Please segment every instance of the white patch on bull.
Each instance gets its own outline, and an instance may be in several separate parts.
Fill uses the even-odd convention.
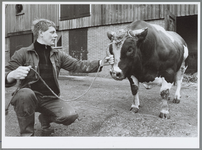
[[[135,76],[131,76],[131,77],[133,81],[136,86],[139,86],[139,82],[137,78]]]
[[[131,108],[138,108],[139,109],[140,102],[139,101],[139,95],[137,91],[137,94],[133,96],[133,102],[131,106]]]
[[[160,77],[156,77],[154,81],[148,82],[146,82],[142,83],[145,88],[147,89],[151,89],[153,85],[159,85],[159,87],[162,83],[162,78]]]
[[[134,95],[133,100],[133,102],[131,108],[138,108],[139,109],[140,102],[139,101],[139,96],[138,91],[136,95]],[[139,81],[138,80],[135,76],[131,76],[132,79],[135,85],[139,87]]]
[[[161,113],[165,114],[169,114],[169,111],[164,109],[160,111],[162,112]]]
[[[167,100],[165,100],[163,99],[161,103],[161,111],[160,112],[164,114],[169,114],[169,109],[168,105]]]
[[[161,92],[168,89],[170,90],[173,85],[173,83],[169,83],[164,79],[166,78],[162,77],[162,85],[160,89],[160,93]]]
[[[120,60],[120,51],[123,44],[123,42],[121,42],[117,44],[115,40],[114,39],[113,46],[114,59],[114,63],[112,71],[117,72],[123,72],[121,70],[118,66],[118,64]]]
[[[183,44],[184,50],[184,61],[188,56],[188,48],[184,45]]]
[[[180,100],[181,96],[180,92],[181,88],[182,80],[183,80],[183,76],[188,66],[185,66],[185,61],[188,56],[188,48],[187,47],[183,45],[184,47],[184,58],[180,68],[177,73],[176,76],[176,84],[177,86],[174,99]]]
[[[170,38],[172,42],[174,42],[174,38],[170,35],[168,34],[166,30],[162,27],[158,25],[154,24],[150,24],[153,26],[159,31],[163,32],[164,34]]]

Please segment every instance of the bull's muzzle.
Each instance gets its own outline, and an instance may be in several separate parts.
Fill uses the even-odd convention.
[[[123,72],[120,70],[117,71],[112,68],[111,70],[110,68],[110,75],[111,75],[113,79],[118,80],[123,80],[125,78]]]

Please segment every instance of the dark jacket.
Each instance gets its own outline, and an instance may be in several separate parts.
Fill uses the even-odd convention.
[[[52,48],[50,52],[50,60],[53,66],[53,73],[55,82],[59,90],[59,85],[57,79],[61,68],[66,70],[68,71],[80,73],[90,73],[97,72],[97,71],[99,67],[99,60],[90,61],[86,60],[82,61],[75,59],[61,51],[57,49]],[[16,69],[20,66],[27,66],[31,65],[33,69],[35,69],[38,73],[39,71],[38,67],[39,61],[39,59],[37,54],[35,50],[34,51],[34,46],[33,44],[28,47],[21,48],[21,49],[15,52],[11,59],[9,63],[5,68],[5,73],[6,73],[5,77],[7,78],[8,73]],[[39,79],[34,71],[30,70],[30,71],[25,79],[21,80],[19,85],[18,90],[25,87],[30,87],[30,85],[34,83],[39,80]],[[5,85],[6,87],[10,87],[15,85],[17,81],[15,81],[12,83],[7,83],[7,81],[5,78]]]

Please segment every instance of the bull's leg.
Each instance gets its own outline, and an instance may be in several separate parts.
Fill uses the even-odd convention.
[[[128,78],[130,83],[131,89],[131,91],[133,95],[133,99],[130,111],[132,111],[136,113],[139,111],[139,104],[140,106],[139,98],[138,89],[139,85],[139,81],[133,76],[132,76]]]
[[[160,94],[162,98],[161,109],[159,117],[164,118],[170,119],[168,118],[170,118],[169,113],[169,109],[167,101],[169,100],[169,98],[170,90],[173,84],[169,83],[164,79],[166,78],[162,78],[162,85],[160,90]]]
[[[180,70],[177,72],[176,77],[176,84],[177,86],[174,99],[173,102],[174,103],[179,103],[180,102],[181,94],[180,95],[182,80],[183,80],[183,76],[186,69],[186,67],[185,66],[181,66]]]
[[[180,95],[182,80],[183,80],[183,76],[187,68],[187,66],[185,66],[185,62],[183,62],[179,70],[176,75],[176,84],[177,86],[174,99],[173,102],[174,103],[179,103],[180,101],[181,95]],[[186,59],[188,55],[188,51],[187,47],[184,47],[185,51],[184,56],[184,61]]]

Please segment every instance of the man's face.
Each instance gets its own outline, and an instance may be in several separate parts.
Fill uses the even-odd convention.
[[[40,41],[44,44],[46,45],[53,46],[55,45],[55,39],[56,41],[58,34],[57,36],[56,31],[54,27],[49,27],[49,29],[45,31],[40,31],[39,34],[40,32],[39,37],[42,39]]]

